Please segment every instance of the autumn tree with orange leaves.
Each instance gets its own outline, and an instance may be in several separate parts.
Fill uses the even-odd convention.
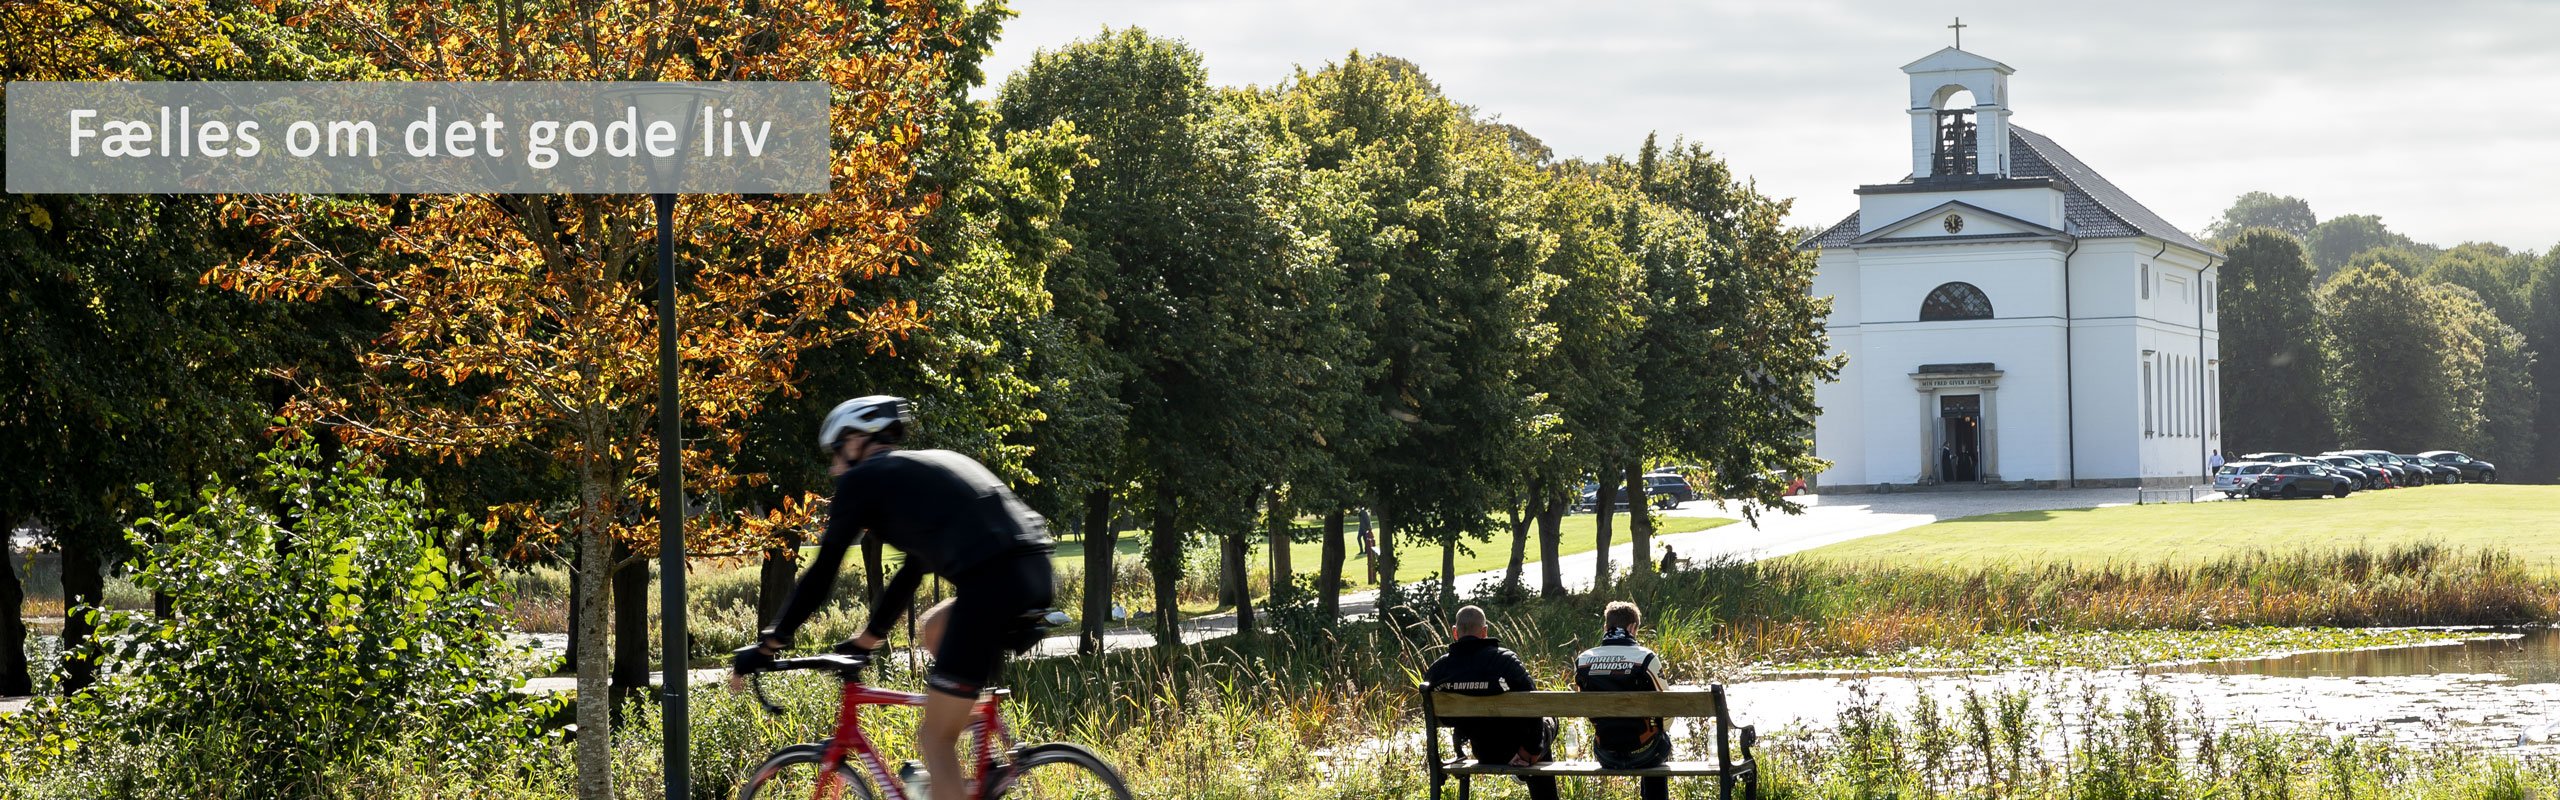
[[[380,199],[302,196],[242,197],[225,209],[228,219],[264,231],[274,246],[208,274],[207,280],[263,298],[307,298],[352,291],[390,315],[391,330],[361,357],[369,379],[348,384],[306,379],[290,413],[334,425],[353,443],[462,460],[508,448],[530,448],[569,468],[580,491],[574,508],[502,507],[487,523],[572,540],[578,553],[577,722],[585,732],[608,729],[605,617],[618,542],[627,562],[653,556],[658,503],[653,228],[645,196],[423,195]],[[914,226],[934,200],[910,189],[916,144],[933,124],[960,5],[909,0],[862,5],[827,0],[504,2],[330,0],[308,6],[292,20],[362,53],[389,78],[438,81],[563,80],[601,81],[822,80],[833,86],[831,193],[819,196],[687,196],[677,210],[681,411],[686,423],[685,488],[698,499],[760,480],[727,466],[741,444],[738,421],[790,386],[799,354],[845,340],[884,349],[924,325],[913,304],[855,295],[849,285],[895,271],[921,251]],[[808,517],[792,504],[763,518],[694,516],[686,526],[688,549],[699,555],[760,553],[772,525]],[[577,737],[580,797],[611,797],[607,736]]]

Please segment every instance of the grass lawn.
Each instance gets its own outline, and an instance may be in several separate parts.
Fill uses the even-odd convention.
[[[2030,563],[2072,562],[2084,565],[2161,561],[2192,562],[2251,552],[2388,547],[2428,541],[2455,548],[2505,550],[2541,571],[2560,574],[2560,570],[2560,485],[2466,484],[2358,492],[2349,497],[2133,506],[2077,510],[2015,512],[1964,518],[1814,549],[1792,558],[1898,565],[1979,567],[1987,562]]]
[[[1504,534],[1489,542],[1467,542],[1455,561],[1458,574],[1500,570],[1507,567],[1510,539]],[[1439,548],[1402,543],[1398,550],[1400,582],[1428,579],[1441,570]],[[1569,555],[1591,551],[1596,547],[1596,516],[1589,514],[1567,515],[1560,526],[1559,555]],[[1368,587],[1365,563],[1360,557],[1356,522],[1346,525],[1344,572],[1346,586]],[[1656,517],[1656,536],[1705,530],[1734,522],[1723,518]],[[1301,574],[1314,574],[1320,566],[1322,543],[1312,541],[1294,544],[1290,549],[1292,571]],[[1144,558],[1144,531],[1123,532],[1114,547],[1121,558]],[[1084,552],[1084,542],[1064,539],[1057,544],[1057,561],[1082,568]],[[1540,554],[1533,527],[1523,574],[1534,583]],[[1626,515],[1618,514],[1613,521],[1613,546],[1630,540]],[[1256,546],[1248,559],[1257,571],[1268,570],[1270,563],[1264,546]]]

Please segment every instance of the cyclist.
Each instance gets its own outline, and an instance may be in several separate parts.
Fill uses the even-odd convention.
[[[932,800],[965,800],[957,743],[968,724],[971,709],[1023,629],[1025,614],[1054,604],[1053,545],[1044,522],[979,462],[951,451],[898,449],[915,423],[908,400],[891,396],[868,396],[845,401],[828,414],[819,431],[819,445],[833,457],[834,494],[819,553],[795,587],[785,608],[757,644],[734,651],[732,671],[742,674],[766,670],[831,592],[844,553],[865,531],[906,554],[904,562],[873,603],[863,633],[837,646],[838,652],[861,653],[879,648],[894,619],[906,610],[926,573],[936,574],[953,585],[955,597],[933,611],[942,629],[927,682],[930,691],[916,741],[931,780]]]

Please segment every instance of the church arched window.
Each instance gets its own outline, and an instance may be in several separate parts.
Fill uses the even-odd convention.
[[[1949,282],[1934,289],[1924,300],[1919,319],[1925,321],[1988,319],[1993,317],[1993,306],[1984,293],[1972,284],[1961,282]]]

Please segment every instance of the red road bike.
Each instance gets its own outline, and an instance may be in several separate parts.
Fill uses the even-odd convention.
[[[865,686],[860,672],[871,663],[868,656],[824,655],[777,660],[771,671],[816,670],[832,673],[844,683],[837,728],[830,740],[787,746],[770,755],[741,788],[737,800],[793,800],[803,796],[819,800],[928,800],[913,795],[885,763],[861,728],[860,709],[866,706],[924,706],[926,695]],[[982,799],[1019,798],[1026,800],[1135,800],[1116,770],[1089,749],[1073,743],[1057,742],[1025,746],[1014,743],[997,710],[1009,691],[993,688],[982,695],[972,714],[969,757],[977,767],[967,779],[967,797]],[[760,673],[748,677],[759,703],[770,713],[781,715],[785,710],[765,696]],[[857,763],[868,779],[856,773]]]

